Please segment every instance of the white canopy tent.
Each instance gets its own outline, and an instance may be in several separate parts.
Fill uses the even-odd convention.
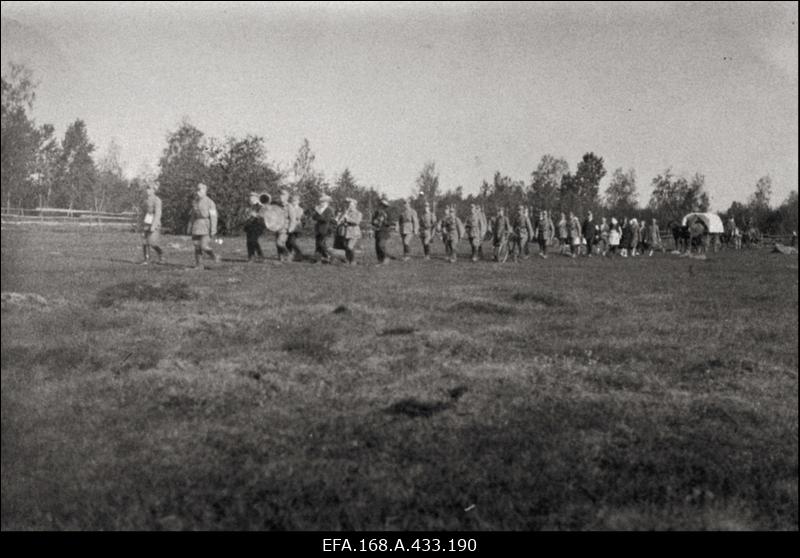
[[[684,227],[691,220],[698,218],[704,222],[710,234],[724,234],[724,226],[720,217],[714,213],[706,213],[694,212],[686,215],[681,222]]]

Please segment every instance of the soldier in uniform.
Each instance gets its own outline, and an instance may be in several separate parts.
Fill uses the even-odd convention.
[[[502,207],[498,207],[496,216],[492,220],[490,224],[492,233],[494,250],[494,260],[499,262],[499,251],[501,246],[508,241],[508,237],[511,231],[511,225]]]
[[[425,260],[430,260],[430,247],[433,240],[434,234],[437,227],[437,220],[435,215],[431,210],[429,202],[425,202],[424,212],[420,220],[421,237],[424,255]]]
[[[547,257],[547,246],[554,233],[553,225],[548,216],[546,211],[541,210],[534,229],[539,249],[539,256],[545,260]]]
[[[511,225],[513,233],[510,249],[515,262],[524,255],[524,251],[529,241],[533,237],[534,230],[529,218],[525,206],[519,205],[518,210],[513,219]]]
[[[403,245],[403,260],[407,262],[410,258],[411,247],[410,244],[413,237],[419,234],[419,221],[417,212],[411,206],[408,199],[403,199],[403,208],[399,217],[399,227]]]
[[[477,206],[480,219],[480,238],[481,242],[478,246],[478,258],[482,260],[483,258],[483,252],[482,250],[483,242],[486,238],[486,236],[489,231],[489,224],[486,215],[482,206]]]
[[[360,225],[362,218],[362,214],[357,208],[357,200],[353,198],[345,198],[348,203],[348,207],[342,216],[341,222],[345,224],[345,237],[346,241],[345,248],[345,254],[348,265],[356,265],[355,256],[355,251],[358,241],[362,235]]]
[[[304,210],[300,205],[300,197],[296,194],[292,195],[290,204],[288,208],[289,218],[287,231],[288,235],[286,245],[289,253],[293,254],[295,260],[300,262],[303,258],[303,254],[298,245],[298,239],[300,235],[300,229],[302,225],[302,219],[304,214]]]
[[[257,192],[251,192],[249,196],[249,202],[250,206],[248,218],[243,227],[246,235],[246,246],[248,258],[248,262],[253,262],[256,256],[263,261],[263,253],[259,243],[259,238],[266,230],[264,220],[260,213],[262,206]]]
[[[471,259],[474,263],[478,261],[478,251],[482,243],[485,232],[483,221],[481,214],[476,204],[471,204],[470,213],[465,223],[466,233],[471,246]]]
[[[379,264],[389,264],[389,256],[386,248],[386,244],[390,238],[394,225],[389,212],[389,202],[385,197],[381,197],[378,208],[372,216],[372,225],[375,232],[375,244],[376,254]]]
[[[334,211],[330,206],[331,197],[324,193],[320,198],[320,203],[314,209],[312,215],[315,225],[315,250],[318,257],[315,263],[331,263],[331,255],[327,243],[335,228],[336,223]]]
[[[457,246],[462,234],[463,225],[456,215],[455,208],[451,206],[445,210],[445,215],[440,223],[440,227],[445,247],[445,252],[449,262],[455,263],[457,259]]]
[[[204,254],[219,262],[222,258],[211,249],[211,239],[216,236],[218,216],[215,203],[207,195],[207,186],[203,183],[198,183],[196,195],[193,201],[191,218],[189,224],[189,229],[194,246],[195,264],[195,269],[204,269],[201,259]]]
[[[523,246],[523,251],[524,255],[523,259],[530,259],[530,244],[533,240],[533,231],[532,222],[530,218],[530,210],[528,206],[524,206],[524,211],[525,217],[530,224],[531,222],[531,226],[528,237],[528,241],[525,242]]]
[[[162,204],[161,200],[156,194],[156,185],[152,183],[148,183],[146,190],[147,195],[146,206],[146,210],[143,221],[143,259],[142,264],[146,265],[150,263],[150,249],[156,252],[158,258],[156,263],[163,263],[163,251],[159,245],[161,222]]]

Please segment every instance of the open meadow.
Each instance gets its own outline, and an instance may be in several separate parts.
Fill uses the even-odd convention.
[[[167,265],[140,266],[140,237],[132,233],[4,227],[2,238],[2,529],[468,530],[701,529],[798,529],[798,258],[756,250],[714,253],[705,261],[660,254],[632,259],[535,257],[517,264],[469,263],[465,242],[457,265],[445,263],[439,241],[432,261],[423,261],[417,244],[413,260],[375,267],[374,247],[365,238],[359,266],[274,263],[275,245],[261,241],[272,262],[245,265],[244,238],[224,239],[223,262],[193,271],[191,245],[185,237],[164,237]]]

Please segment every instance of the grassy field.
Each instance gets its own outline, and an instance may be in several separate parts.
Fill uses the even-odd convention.
[[[186,239],[166,237],[168,266],[138,266],[139,238],[131,233],[59,232],[13,229],[2,232],[2,529],[162,529],[357,530],[798,529],[798,259],[757,250],[713,255],[706,262],[667,255],[633,259],[533,259],[516,264],[444,263],[439,242],[435,260],[374,266],[374,249],[365,241],[362,265],[244,264],[244,239],[225,240],[222,263],[203,271],[186,270],[193,257]]]

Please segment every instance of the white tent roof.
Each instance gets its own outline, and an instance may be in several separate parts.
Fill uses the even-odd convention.
[[[686,225],[689,219],[695,218],[699,218],[706,224],[709,233],[724,233],[724,226],[720,217],[714,213],[706,213],[694,212],[686,215],[682,221],[682,225]]]

